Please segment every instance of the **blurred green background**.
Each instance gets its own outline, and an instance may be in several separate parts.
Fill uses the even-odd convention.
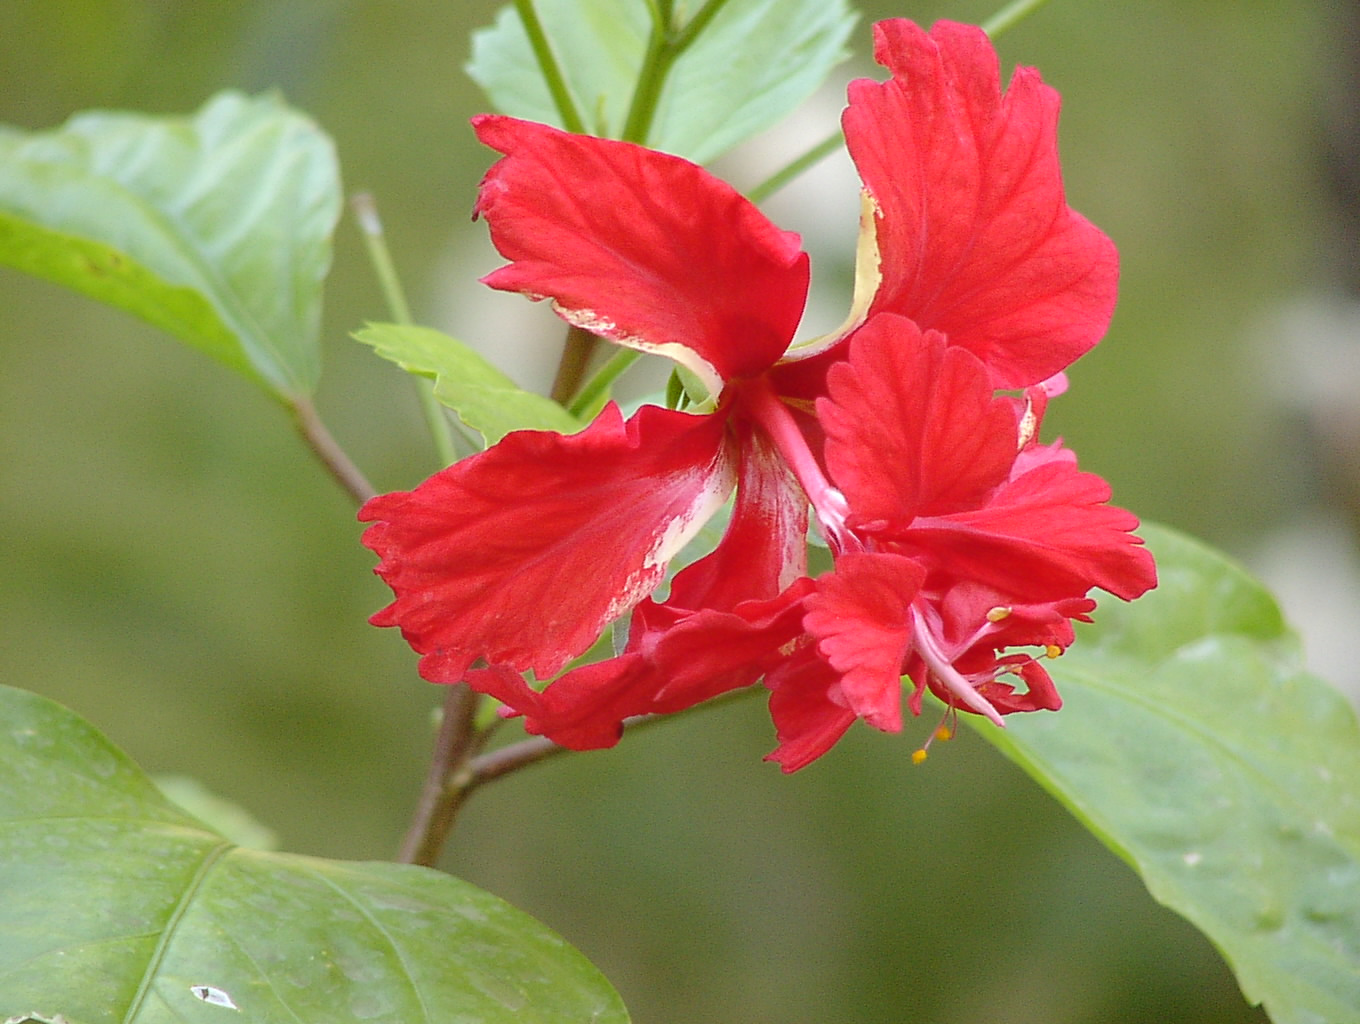
[[[444,865],[542,918],[590,956],[617,985],[641,1023],[1261,1021],[1204,939],[1149,898],[1129,871],[990,748],[966,734],[915,769],[908,760],[925,727],[895,738],[857,727],[828,757],[790,779],[758,759],[774,742],[760,699],[661,726],[613,751],[560,759],[500,783],[474,798]],[[361,859],[392,855],[419,787],[440,692],[419,680],[401,637],[363,621],[387,600],[348,503],[293,436],[284,413],[249,384],[134,320],[9,271],[0,271],[0,519],[0,663],[5,681],[60,699],[96,723],[151,771],[185,772],[250,809],[294,850]],[[1000,41],[1003,67],[1034,63],[1065,95],[1061,139],[1070,200],[1120,244],[1124,266],[1121,305],[1108,339],[1080,365],[1048,423],[1114,484],[1118,502],[1251,558],[1304,513],[1344,524],[1355,494],[1344,471],[1347,419],[1320,418],[1304,378],[1319,367],[1282,325],[1282,311],[1326,301],[1347,353],[1346,313],[1356,285],[1354,207],[1339,187],[1354,124],[1355,7],[1351,1],[1057,0]],[[220,88],[279,89],[336,138],[348,190],[374,190],[418,317],[482,346],[522,381],[541,384],[551,370],[519,362],[519,337],[557,337],[550,315],[513,297],[482,297],[473,281],[498,263],[467,214],[488,160],[465,123],[483,102],[464,73],[469,30],[492,20],[492,0],[240,0],[0,0],[0,121],[36,130],[90,106],[187,113]],[[346,335],[385,312],[352,222],[339,229],[326,320],[322,414],[380,489],[409,488],[435,467],[408,382]],[[839,232],[817,238],[821,192],[807,185],[770,206],[782,226],[808,232],[820,278],[839,289],[853,243],[854,189],[825,203],[852,210]],[[864,3],[855,56],[810,115],[813,139],[826,133],[845,79],[870,73],[868,23],[879,17],[985,19],[991,2]],[[723,165],[740,186],[762,176],[736,159]]]

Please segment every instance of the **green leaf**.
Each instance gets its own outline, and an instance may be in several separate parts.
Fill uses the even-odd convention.
[[[983,723],[979,731],[1039,781],[1140,874],[1153,896],[1200,927],[1230,963],[1248,1000],[1263,1004],[1276,1024],[1322,1024],[1360,1020],[1360,733],[1354,709],[1334,689],[1301,670],[1298,647],[1266,590],[1220,555],[1166,529],[1143,530],[1158,559],[1160,587],[1130,606],[1108,600],[1053,670],[1066,704],[1060,713],[1010,717],[1005,732]]]
[[[356,1022],[623,1022],[628,1019],[616,995],[594,968],[543,926],[484,892],[431,869],[383,863],[348,863],[237,848],[170,804],[124,755],[73,713],[33,694],[0,686],[0,972],[0,1016],[63,1017],[72,1024],[313,1024]]]
[[[313,123],[275,98],[223,93],[189,119],[102,112],[79,114],[59,129],[35,133],[0,128],[0,263],[53,281],[137,315],[257,381],[287,401],[313,392],[319,373],[319,335],[322,283],[330,264],[330,238],[340,210],[339,176],[332,143]]]
[[[676,60],[661,96],[647,144],[704,163],[779,120],[807,98],[847,54],[845,44],[857,18],[844,0],[729,0],[693,44]],[[617,137],[622,131],[646,50],[650,26],[649,5],[641,0],[537,0],[536,8],[578,109],[594,134]],[[518,16],[513,7],[505,7],[492,26],[474,33],[469,74],[482,86],[498,110],[518,117],[562,125]]]
[[[583,425],[555,402],[543,396],[523,390],[472,348],[434,329],[409,325],[371,324],[353,334],[356,339],[373,347],[376,353],[411,373],[434,378],[434,398],[455,412],[466,426],[481,433],[489,447],[511,431],[522,429],[548,430],[569,434],[580,430]]]

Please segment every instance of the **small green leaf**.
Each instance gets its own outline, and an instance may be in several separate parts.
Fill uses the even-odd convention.
[[[74,714],[33,694],[0,686],[0,913],[0,1016],[63,1017],[75,1024],[225,1024],[343,1024],[361,1021],[457,1021],[619,1024],[628,1020],[616,994],[587,961],[538,923],[484,892],[434,870],[386,863],[348,863],[236,848],[170,804],[126,757]]]
[[[1140,874],[1154,897],[1194,923],[1215,943],[1235,971],[1246,998],[1263,1005],[1277,1024],[1313,1024],[1360,1020],[1360,733],[1354,709],[1332,688],[1301,670],[1297,644],[1268,593],[1236,566],[1209,550],[1166,529],[1143,530],[1158,559],[1160,587],[1129,606],[1108,600],[1053,670],[1066,704],[1060,713],[1010,717],[1004,732],[984,723],[978,730],[1040,782]]]
[[[481,433],[489,447],[511,431],[522,429],[548,430],[569,434],[580,430],[584,425],[551,399],[522,389],[472,348],[434,329],[410,325],[372,324],[354,333],[355,339],[371,346],[377,354],[411,373],[434,378],[434,398],[455,412],[466,426]]]
[[[127,113],[85,112],[52,131],[29,133],[0,128],[0,263],[53,281],[141,317],[262,384],[286,401],[311,394],[318,378],[321,287],[330,264],[330,238],[340,210],[340,184],[332,143],[313,123],[275,98],[223,93],[190,118],[161,118]]]
[[[661,96],[647,144],[703,163],[778,121],[807,98],[846,55],[845,43],[857,19],[844,0],[728,0],[695,42],[676,60]],[[640,0],[537,0],[536,8],[577,107],[594,134],[617,137],[622,131],[647,47],[650,24],[648,5]],[[467,70],[501,111],[522,118],[562,125],[518,16],[513,7],[505,7],[492,26],[474,33],[472,58]]]

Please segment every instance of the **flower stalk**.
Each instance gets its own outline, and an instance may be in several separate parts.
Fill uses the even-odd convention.
[[[430,765],[413,820],[396,859],[401,863],[435,866],[460,809],[472,789],[474,779],[469,771],[469,762],[489,737],[490,729],[477,730],[477,714],[482,697],[460,682],[449,687]]]

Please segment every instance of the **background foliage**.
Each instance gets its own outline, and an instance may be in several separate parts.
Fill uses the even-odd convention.
[[[1015,769],[968,733],[914,770],[906,758],[916,741],[857,730],[825,761],[789,779],[756,759],[773,741],[759,701],[671,724],[615,751],[567,759],[491,788],[472,802],[445,866],[546,921],[602,967],[639,1021],[1257,1021],[1207,942],[1148,898],[1134,877]],[[386,599],[347,503],[289,432],[284,414],[255,387],[127,317],[15,273],[1,273],[0,512],[6,524],[0,607],[4,678],[72,705],[152,771],[188,772],[256,812],[290,850],[346,857],[389,856],[415,797],[438,693],[418,680],[400,638],[361,625]],[[1117,239],[1125,261],[1121,307],[1108,340],[1084,361],[1050,421],[1115,488],[1118,502],[1248,556],[1262,533],[1321,496],[1305,431],[1284,429],[1252,338],[1283,343],[1264,326],[1291,296],[1341,278],[1347,259],[1323,173],[1325,106],[1339,75],[1345,3],[1301,0],[1252,9],[1208,0],[1103,5],[1061,0],[1003,39],[1003,64],[1034,63],[1064,92],[1063,148],[1071,201]],[[560,334],[542,309],[479,292],[470,281],[497,263],[466,214],[489,155],[476,147],[465,120],[485,104],[463,73],[470,28],[492,21],[493,2],[269,3],[8,0],[0,43],[0,121],[38,129],[91,106],[187,113],[221,87],[278,88],[335,136],[349,187],[375,190],[418,317],[482,347],[523,383],[542,386],[549,372],[508,356],[507,317],[554,343]],[[341,225],[327,298],[322,411],[380,488],[408,487],[434,466],[410,387],[347,333],[384,312],[353,225]],[[819,192],[789,192],[770,208],[783,226],[807,231],[820,268],[852,252],[854,195],[825,238],[815,228]],[[865,4],[848,75],[869,73],[867,23],[882,16],[985,18],[993,3]],[[809,133],[819,139],[837,112],[833,90]],[[725,168],[742,185],[763,174],[734,161]]]

